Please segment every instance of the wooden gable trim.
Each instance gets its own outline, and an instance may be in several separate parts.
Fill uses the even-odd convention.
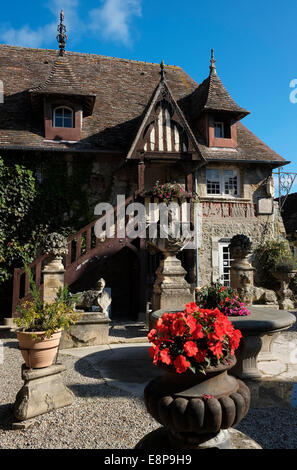
[[[127,155],[127,159],[153,158],[153,155],[166,158],[170,157],[175,158],[181,158],[182,155],[191,155],[192,160],[199,160],[206,161],[201,154],[194,136],[182,112],[174,98],[165,80],[161,80],[155,90],[149,103],[143,119],[135,138]],[[168,103],[173,112],[170,116],[168,109],[162,106],[163,101]],[[150,148],[146,148],[150,137],[153,132],[154,142],[150,141]],[[185,139],[183,139],[183,132],[187,140],[187,148],[182,148],[185,143]],[[160,101],[160,111],[155,109]],[[159,133],[162,129],[162,135],[161,140]],[[175,141],[175,136],[178,137]],[[152,128],[150,132],[150,125]]]

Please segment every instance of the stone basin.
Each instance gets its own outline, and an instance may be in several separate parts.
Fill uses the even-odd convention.
[[[230,372],[240,378],[245,379],[257,379],[261,378],[261,374],[257,366],[258,354],[261,361],[277,361],[277,357],[273,356],[272,347],[273,343],[280,332],[289,328],[296,322],[296,316],[285,310],[277,310],[269,307],[257,306],[248,307],[251,314],[247,316],[230,316],[228,317],[236,329],[240,329],[242,333],[243,337],[240,342],[240,345],[236,353],[237,360],[237,364]],[[157,321],[165,312],[165,310],[158,310],[151,313],[150,322],[150,328],[154,327]],[[184,307],[171,311],[173,313],[183,311]]]

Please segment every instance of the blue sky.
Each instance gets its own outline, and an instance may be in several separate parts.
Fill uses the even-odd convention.
[[[16,0],[2,5],[0,23],[0,42],[28,47],[57,48],[56,31],[60,9],[64,8],[66,25],[69,37],[67,48],[73,51],[93,53],[151,62],[160,62],[162,57],[167,64],[180,66],[199,83],[207,76],[209,69],[210,49],[214,47],[218,74],[233,98],[242,106],[251,111],[251,115],[242,122],[273,149],[292,163],[283,170],[297,173],[297,89],[296,30],[297,0],[250,0],[244,3],[233,0],[214,0],[207,2],[196,0],[103,0],[31,0],[27,2]],[[291,92],[294,99],[295,103],[290,102]],[[293,189],[297,192],[297,183]],[[295,88],[290,88],[291,81]]]

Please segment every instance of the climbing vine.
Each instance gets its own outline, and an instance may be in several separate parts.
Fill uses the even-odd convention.
[[[32,155],[10,155],[0,156],[0,298],[10,297],[11,285],[14,267],[21,267],[41,254],[42,243],[44,236],[53,231],[57,231],[67,236],[75,232],[94,218],[88,203],[88,181],[91,171],[91,162],[80,158],[75,158],[70,172],[64,157],[50,155],[42,158]]]

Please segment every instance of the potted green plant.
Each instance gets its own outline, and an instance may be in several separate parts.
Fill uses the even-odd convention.
[[[58,291],[55,301],[50,304],[45,303],[41,300],[40,293],[35,283],[30,269],[26,266],[26,271],[29,277],[30,285],[30,291],[32,300],[26,300],[16,308],[20,316],[14,320],[19,329],[17,332],[17,337],[22,355],[28,368],[43,368],[51,365],[57,353],[60,341],[62,330],[67,329],[79,319],[79,313],[74,311],[72,304],[73,300],[68,293],[68,287],[62,288]]]

